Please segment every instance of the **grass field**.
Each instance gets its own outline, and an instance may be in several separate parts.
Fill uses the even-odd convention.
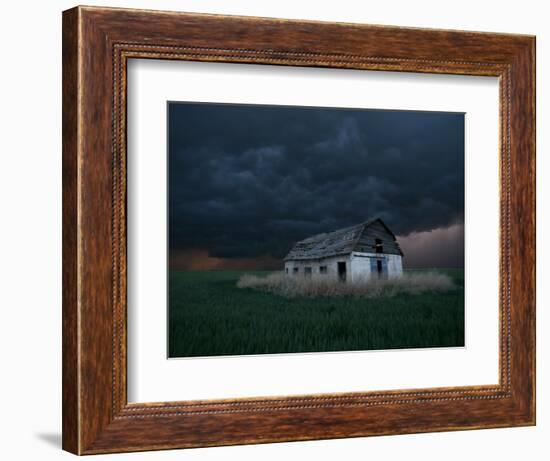
[[[391,297],[369,299],[353,297],[288,298],[251,289],[238,289],[235,283],[245,272],[183,272],[171,271],[169,275],[169,357],[180,357],[286,353],[460,346],[464,346],[464,274],[462,269],[440,269],[452,277],[458,288],[441,293],[401,294]]]

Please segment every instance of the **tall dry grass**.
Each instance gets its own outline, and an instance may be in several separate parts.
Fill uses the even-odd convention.
[[[288,276],[281,272],[275,272],[263,277],[246,274],[240,277],[237,283],[237,288],[248,288],[271,293],[291,298],[298,297],[339,297],[346,296],[372,298],[381,297],[389,297],[404,293],[409,294],[417,294],[427,292],[442,292],[457,288],[451,278],[445,274],[434,272],[416,272],[404,273],[400,278],[386,279],[371,279],[366,281],[350,282],[343,283],[333,279],[326,280],[316,277],[309,278]]]

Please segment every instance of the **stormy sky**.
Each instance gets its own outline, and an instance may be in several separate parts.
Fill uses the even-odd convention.
[[[379,216],[397,236],[405,256],[403,262],[405,267],[462,267],[464,262],[464,114],[457,113],[320,108],[277,106],[170,102],[168,106],[169,216],[169,264],[172,269],[189,270],[223,270],[281,269],[283,258],[294,242],[312,235],[360,223]]]

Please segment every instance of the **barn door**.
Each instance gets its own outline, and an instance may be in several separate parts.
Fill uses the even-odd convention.
[[[344,262],[338,262],[337,265],[338,273],[338,277],[340,281],[346,281],[346,263]]]
[[[373,258],[371,258],[370,261],[370,267],[372,277],[377,275],[377,259]]]
[[[384,258],[371,258],[370,260],[371,272],[374,276],[379,278],[383,278],[387,277],[388,271],[387,264],[387,260]]]

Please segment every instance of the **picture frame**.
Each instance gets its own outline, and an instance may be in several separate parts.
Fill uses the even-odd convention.
[[[90,7],[77,7],[63,12],[63,449],[76,454],[89,454],[350,437],[535,425],[535,38],[531,36],[349,24]],[[127,240],[126,205],[127,64],[129,59],[173,60],[464,75],[499,77],[500,176],[499,385],[360,392],[143,403],[127,403]]]

